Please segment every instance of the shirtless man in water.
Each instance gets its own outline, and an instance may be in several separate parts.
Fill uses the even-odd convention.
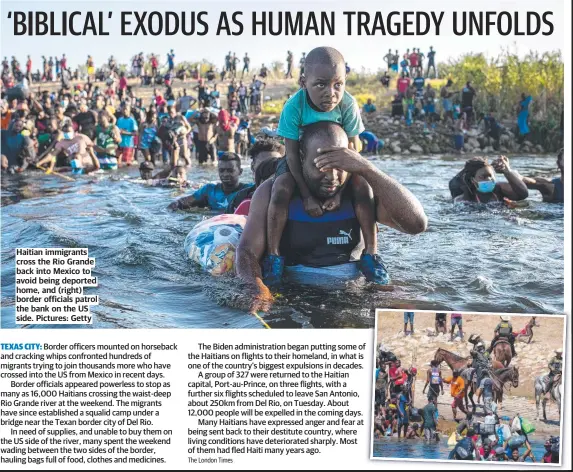
[[[199,164],[206,163],[209,157],[213,163],[216,161],[216,149],[215,144],[217,137],[216,125],[217,121],[217,116],[212,113],[207,109],[203,109],[200,114],[196,122],[198,129],[198,138],[196,144],[196,151]]]
[[[564,153],[562,148],[557,155],[557,166],[561,175],[552,179],[548,179],[541,177],[522,177],[523,182],[525,183],[528,189],[538,190],[541,194],[544,202],[549,203],[564,203]]]
[[[232,119],[228,111],[226,110],[220,110],[218,117],[218,121],[216,129],[217,143],[218,150],[234,153],[235,151],[235,136],[238,126],[236,119]]]

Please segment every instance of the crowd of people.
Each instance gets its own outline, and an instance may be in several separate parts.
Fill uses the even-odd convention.
[[[491,143],[494,149],[499,149],[504,127],[496,118],[494,111],[476,113],[474,102],[478,92],[469,81],[459,90],[453,90],[453,83],[451,79],[437,91],[428,80],[431,69],[435,78],[437,74],[434,50],[431,46],[426,56],[419,48],[408,49],[401,60],[397,50],[393,54],[390,49],[384,58],[388,67],[380,79],[383,86],[388,88],[393,78],[390,73],[396,77],[396,91],[391,104],[391,116],[404,120],[408,126],[417,120],[423,121],[425,126],[434,127],[439,120],[452,127],[454,148],[461,152],[464,147],[464,134],[475,124],[481,128],[481,132]],[[212,67],[202,77],[199,63],[190,71],[183,64],[177,69],[175,63],[175,54],[172,49],[167,53],[165,65],[160,66],[158,55],[150,54],[146,60],[142,51],[132,57],[130,69],[120,72],[118,63],[112,55],[106,65],[96,69],[93,57],[88,55],[85,65],[85,79],[105,81],[108,86],[106,93],[111,93],[118,81],[127,81],[128,77],[141,79],[141,86],[170,86],[176,77],[184,81],[191,78],[204,83],[212,81],[219,75],[221,81],[231,80],[236,94],[232,99],[237,112],[261,113],[264,83],[269,72],[264,63],[249,83],[243,82],[250,74],[251,60],[247,52],[241,60],[235,52],[228,51],[220,72]],[[7,89],[25,77],[29,83],[61,80],[63,85],[82,76],[77,68],[72,74],[64,54],[60,57],[42,58],[43,63],[42,72],[32,73],[32,61],[28,55],[25,74],[21,71],[19,63],[13,55],[10,64],[5,56],[3,63],[2,82]],[[524,94],[517,105],[517,127],[520,138],[523,142],[530,131],[528,123],[532,97]],[[287,51],[285,78],[293,78],[294,64],[294,53]],[[207,95],[199,96],[200,100],[207,98],[215,105],[220,93],[215,84]],[[364,113],[374,113],[377,106],[370,100],[363,107]],[[303,52],[299,62],[300,73],[299,78],[304,76],[304,65],[307,55]],[[351,69],[345,63],[346,74]],[[240,70],[240,83],[237,82]]]
[[[413,48],[411,52],[409,48],[401,57],[397,49],[394,54],[390,48],[384,58],[387,65],[387,71],[398,72],[408,77],[415,75],[424,76],[428,79],[431,68],[432,70],[434,78],[437,78],[436,59],[435,61],[436,52],[431,45],[426,56],[419,48]],[[425,72],[424,71],[424,59],[428,60]]]
[[[192,162],[217,164],[221,183],[204,188],[170,205],[171,210],[203,206],[218,211],[240,207],[237,195],[250,202],[251,214],[238,250],[237,274],[255,290],[254,305],[265,307],[272,298],[267,287],[279,283],[292,266],[322,268],[325,280],[330,269],[351,279],[363,274],[368,282],[385,286],[390,283],[389,273],[377,250],[377,223],[414,235],[426,229],[427,219],[419,202],[407,189],[359,155],[366,130],[356,100],[344,89],[349,67],[340,53],[333,48],[321,47],[304,56],[301,88],[286,101],[276,130],[269,131],[260,145],[251,131],[249,112],[259,113],[265,84],[263,68],[249,86],[236,79],[238,58],[229,52],[224,69],[232,76],[226,86],[226,104],[221,103],[221,94],[211,74],[197,80],[194,97],[184,88],[174,94],[170,74],[166,78],[163,92],[156,86],[147,104],[111,56],[107,66],[109,74],[103,86],[91,79],[96,72],[92,57],[88,57],[86,82],[73,84],[62,78],[61,88],[34,92],[29,83],[2,89],[2,172],[19,173],[34,168],[61,176],[64,171],[79,174],[101,172],[138,164],[142,179],[150,184],[188,187],[187,170]],[[547,202],[563,200],[563,155],[558,160],[562,176],[552,180],[524,178],[510,168],[508,159],[502,156],[491,164],[480,158],[471,159],[450,184],[452,195],[457,201],[519,201],[528,197],[528,187],[540,190]],[[251,155],[256,185],[240,183],[241,158]],[[257,151],[273,157],[259,169],[255,164]],[[173,49],[167,54],[168,75],[175,70],[175,55]],[[134,57],[134,73],[142,73],[142,52]],[[497,183],[495,173],[502,173],[509,182]],[[244,61],[243,72],[248,72],[249,60]],[[289,50],[290,72],[294,58]],[[336,235],[323,241],[326,232]],[[391,207],[379,203],[392,200]],[[60,77],[64,68],[60,59]]]
[[[492,351],[498,342],[510,344],[514,354],[515,334],[509,316],[501,316],[488,349],[480,336],[470,336],[469,341],[473,346],[468,359],[457,356],[447,357],[437,352],[424,376],[425,381],[422,393],[426,395],[426,402],[423,407],[416,408],[415,387],[418,371],[415,366],[405,367],[388,346],[380,344],[376,361],[373,435],[377,439],[392,437],[411,439],[423,439],[430,443],[439,442],[444,429],[439,421],[448,421],[438,412],[438,399],[445,394],[445,385],[450,385],[452,420],[458,423],[448,442],[453,447],[448,458],[457,460],[508,461],[522,462],[526,460],[558,463],[559,448],[555,446],[556,439],[549,439],[545,445],[547,453],[541,458],[535,458],[527,435],[533,431],[530,423],[519,415],[512,419],[499,415],[498,409],[505,382],[511,382],[516,388],[518,380],[513,374],[505,375],[511,370],[492,357]],[[549,374],[543,377],[547,380],[542,393],[548,396],[555,382],[560,382],[563,361],[562,350],[558,349],[548,363]],[[458,327],[458,334],[463,340],[462,313],[451,313],[450,339],[454,339],[454,329]],[[447,334],[447,313],[435,313],[435,334]],[[406,335],[414,332],[414,312],[404,312],[404,329]],[[473,396],[482,401],[482,413],[478,416]],[[451,375],[444,375],[441,365],[445,361],[451,371]],[[462,420],[458,418],[458,410],[464,415]],[[469,408],[468,395],[473,406]],[[410,323],[410,333],[405,331]]]

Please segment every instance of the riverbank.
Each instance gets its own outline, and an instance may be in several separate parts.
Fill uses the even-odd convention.
[[[555,350],[563,347],[564,320],[560,317],[537,317],[537,323],[541,326],[533,328],[534,334],[530,344],[519,342],[514,343],[518,356],[510,363],[519,369],[519,387],[505,391],[503,403],[499,408],[499,415],[512,417],[519,413],[535,424],[537,434],[549,434],[558,435],[560,430],[557,406],[552,402],[547,402],[547,413],[548,421],[536,420],[536,408],[534,396],[534,384],[535,378],[548,372],[547,365]],[[414,405],[419,408],[426,404],[426,397],[423,393],[426,371],[438,348],[445,349],[463,357],[469,357],[472,345],[456,337],[452,343],[449,334],[436,336],[434,326],[435,312],[415,312],[414,335],[403,336],[403,311],[384,311],[379,314],[377,329],[377,343],[381,342],[401,360],[404,367],[415,366],[418,370],[414,392]],[[463,314],[463,328],[466,341],[471,334],[479,335],[489,343],[499,319],[498,315],[475,314]],[[450,434],[455,428],[451,406],[452,399],[449,393],[449,386],[444,385],[444,393],[438,397],[438,408],[440,416],[440,430]],[[511,322],[515,332],[520,330],[530,321],[531,315],[511,315]],[[477,406],[477,415],[482,417],[483,411],[482,405]],[[444,363],[441,369],[449,374],[450,370]],[[464,418],[458,411],[458,419]]]
[[[366,130],[371,132],[384,141],[384,145],[380,152],[384,155],[396,155],[451,154],[455,152],[454,146],[453,127],[439,122],[432,126],[425,126],[424,121],[414,121],[409,127],[404,120],[391,118],[388,102],[395,92],[394,88],[385,89],[378,83],[368,85],[376,88],[371,91],[384,99],[384,104],[378,104],[380,111],[362,115]],[[494,149],[492,140],[484,136],[482,131],[477,128],[473,128],[467,131],[464,137],[464,148],[462,152],[467,155],[472,154],[484,155],[499,154],[507,154],[532,155],[554,153],[555,149],[531,142],[527,139],[521,142],[512,130],[515,122],[504,121],[498,149]],[[291,79],[274,79],[268,81],[263,94],[263,113],[259,115],[251,115],[252,123],[252,132],[256,134],[264,127],[277,128],[282,107],[288,96],[298,90],[297,80]],[[128,83],[137,97],[142,98],[145,106],[151,103],[155,87],[162,94],[165,86],[140,86],[140,81],[136,79],[129,79]],[[176,97],[181,93],[196,94],[193,89],[197,83],[196,79],[183,81],[175,79],[171,89]],[[32,84],[32,91],[45,90],[56,92],[59,88],[59,82]],[[210,82],[211,86],[216,82],[221,95],[221,105],[226,107],[226,93],[230,80]],[[104,91],[106,85],[102,82],[93,84]],[[80,83],[72,81],[72,87]],[[352,94],[352,86],[348,89]]]

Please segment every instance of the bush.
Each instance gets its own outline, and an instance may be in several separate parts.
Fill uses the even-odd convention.
[[[498,118],[515,118],[522,92],[533,97],[533,102],[530,108],[530,114],[538,119],[551,119],[558,121],[562,111],[564,96],[564,67],[561,52],[547,52],[542,54],[531,52],[521,59],[515,54],[503,50],[497,58],[488,59],[482,54],[466,54],[455,60],[440,64],[438,68],[440,77],[444,79],[451,78],[454,83],[454,89],[460,90],[469,79],[478,93],[475,106],[478,111],[486,112],[491,110],[497,113]]]
[[[282,111],[284,105],[285,99],[279,99],[277,100],[273,100],[265,101],[263,102],[262,113],[267,114],[275,114],[279,115]]]

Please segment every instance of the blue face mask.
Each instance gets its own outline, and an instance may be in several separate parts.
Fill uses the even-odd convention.
[[[74,135],[74,133],[72,130],[71,132],[67,132],[63,133],[63,135],[64,139],[69,140],[73,139]]]
[[[477,183],[477,191],[481,193],[490,193],[494,191],[497,182],[490,180],[486,181],[481,181]]]

